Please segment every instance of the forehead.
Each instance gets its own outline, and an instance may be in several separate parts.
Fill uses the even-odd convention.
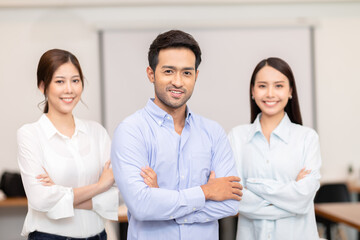
[[[160,67],[164,65],[174,66],[185,67],[194,67],[196,58],[195,55],[190,49],[186,48],[168,48],[160,50],[158,58],[158,64]]]
[[[54,73],[54,76],[61,75],[79,75],[79,71],[78,70],[73,63],[69,62],[66,62],[58,67]]]
[[[255,83],[259,82],[268,83],[282,82],[289,83],[289,81],[287,77],[279,71],[276,69],[270,66],[264,66],[257,74],[255,79]]]

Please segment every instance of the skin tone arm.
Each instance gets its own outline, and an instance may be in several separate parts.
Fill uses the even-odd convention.
[[[239,182],[240,178],[234,176],[215,178],[215,172],[211,171],[207,184],[201,186],[205,196],[205,200],[222,201],[229,199],[232,199],[240,201],[241,199],[243,186]],[[148,166],[140,170],[142,170],[140,174],[143,177],[145,184],[152,188],[158,188],[157,180],[157,176],[154,170]]]
[[[107,161],[104,166],[104,169],[97,183],[73,189],[74,197],[74,208],[92,210],[92,198],[97,195],[106,191],[113,185],[114,181],[113,173],[110,167],[110,161]],[[45,174],[41,174],[36,177],[44,186],[51,186],[55,184],[50,177],[45,168]]]

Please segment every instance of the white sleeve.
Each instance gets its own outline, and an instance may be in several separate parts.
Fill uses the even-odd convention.
[[[97,195],[92,198],[93,211],[94,211],[101,216],[106,219],[117,221],[118,219],[119,194],[119,190],[115,184],[107,191]],[[101,132],[102,138],[100,142],[100,147],[102,155],[101,161],[102,171],[106,161],[110,160],[110,153],[111,143],[110,138],[105,129],[101,127],[103,131]]]
[[[50,186],[43,186],[36,178],[37,175],[45,173],[43,167],[43,151],[40,145],[38,137],[35,131],[32,131],[23,127],[17,131],[18,153],[18,162],[23,183],[28,201],[30,207],[38,211],[45,212],[50,219],[59,219],[74,216],[73,199],[73,188],[56,185]]]

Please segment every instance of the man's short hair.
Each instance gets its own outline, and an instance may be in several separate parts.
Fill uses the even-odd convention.
[[[148,54],[149,67],[150,66],[154,72],[158,63],[158,58],[160,50],[170,48],[187,48],[191,50],[194,54],[196,58],[195,65],[195,69],[196,71],[201,62],[201,51],[199,46],[196,40],[189,34],[180,30],[172,30],[159,34],[150,46]]]

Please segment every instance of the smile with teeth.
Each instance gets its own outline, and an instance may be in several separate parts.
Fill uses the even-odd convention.
[[[73,98],[61,98],[64,102],[69,103],[70,103],[75,99]]]
[[[265,104],[271,106],[275,105],[277,102],[275,101],[270,101],[272,102],[269,101],[265,101]]]
[[[169,91],[176,94],[181,94],[182,92],[181,91],[171,90]]]

